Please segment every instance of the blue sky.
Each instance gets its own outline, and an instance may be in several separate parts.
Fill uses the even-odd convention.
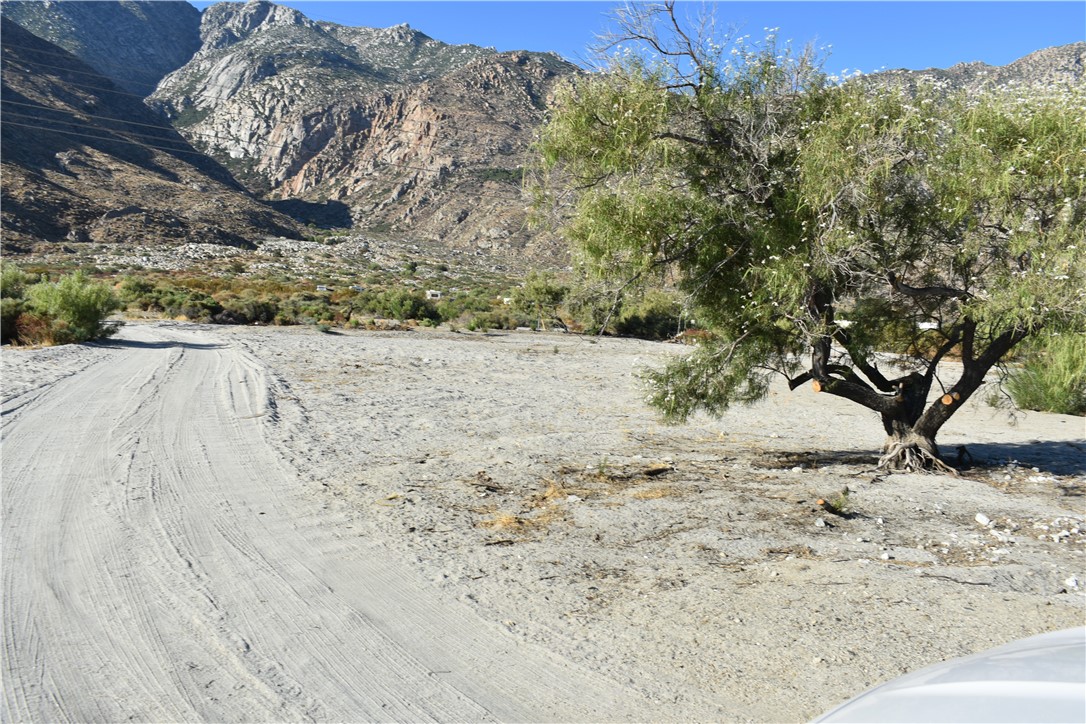
[[[883,68],[909,68],[948,67],[958,62],[979,61],[1000,66],[1041,48],[1086,40],[1086,2],[1012,2],[979,0],[968,2],[879,2],[859,0],[835,2],[783,1],[716,3],[718,26],[737,25],[757,39],[766,27],[779,27],[781,38],[832,46],[825,70],[833,72],[858,69],[868,73]],[[404,22],[434,38],[452,44],[470,43],[505,50],[552,50],[578,63],[589,56],[585,49],[609,26],[608,10],[619,3],[566,1],[540,2],[431,0],[427,2],[342,0],[337,2],[288,0],[278,3],[295,7],[312,19],[356,26],[386,27]],[[695,14],[703,4],[699,2],[680,2],[680,8]],[[193,1],[200,9],[213,3]]]

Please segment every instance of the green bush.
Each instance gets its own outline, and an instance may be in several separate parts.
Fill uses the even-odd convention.
[[[158,287],[155,292],[159,293],[157,306],[167,316],[173,318],[184,318],[191,321],[204,323],[212,321],[213,317],[222,311],[222,306],[212,297],[206,293],[190,289],[170,287]]]
[[[539,272],[532,270],[521,286],[514,290],[511,301],[516,312],[532,318],[535,325],[541,329],[546,329],[548,322],[558,322],[564,324],[559,316],[559,308],[570,292],[569,286],[559,282],[553,274],[546,272]]]
[[[33,277],[9,263],[0,265],[0,298],[23,300],[25,289],[33,283]]]
[[[662,291],[649,291],[639,301],[626,300],[613,326],[616,333],[620,335],[655,340],[671,339],[680,331],[682,320],[682,306],[674,296]]]
[[[118,288],[118,296],[122,304],[128,307],[134,307],[146,311],[157,303],[158,297],[154,283],[147,279],[125,275]]]
[[[50,337],[36,342],[60,344],[85,341],[113,333],[116,328],[106,324],[106,318],[114,311],[120,308],[120,303],[110,286],[95,282],[80,271],[63,277],[58,282],[41,282],[26,289],[27,308],[50,321]]]
[[[1048,337],[1028,352],[1022,367],[1011,374],[1007,381],[1007,387],[1012,399],[1019,408],[1073,415],[1086,415],[1086,334],[1062,334]]]
[[[248,294],[239,296],[231,293],[226,293],[215,299],[223,309],[212,318],[214,322],[229,324],[270,324],[279,316],[280,308],[278,300]]]
[[[24,304],[22,298],[4,297],[0,299],[0,344],[5,344],[17,339],[16,332],[16,327],[17,321],[24,309]]]
[[[369,310],[387,318],[404,321],[410,320],[429,321],[440,321],[440,316],[432,301],[425,298],[419,293],[401,289],[391,289],[378,294],[373,301],[373,308]]]
[[[514,329],[527,324],[527,320],[514,314],[506,309],[496,309],[491,311],[477,313],[471,316],[467,324],[467,328],[472,331],[486,331],[492,329]]]

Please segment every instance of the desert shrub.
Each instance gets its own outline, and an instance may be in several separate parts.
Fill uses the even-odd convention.
[[[1049,337],[1037,344],[1027,352],[1021,368],[1011,373],[1006,384],[1012,399],[1019,408],[1073,415],[1086,415],[1086,334],[1062,334]]]
[[[10,264],[3,264],[0,268],[0,344],[7,343],[16,339],[16,323],[19,316],[24,311],[24,300],[25,290],[31,280],[30,276],[18,268]]]
[[[438,313],[443,321],[456,321],[467,318],[479,313],[492,311],[494,304],[494,295],[490,289],[479,289],[466,294],[461,294],[444,298],[437,306]]]
[[[4,297],[0,299],[0,344],[6,344],[16,339],[16,324],[18,319],[24,308],[24,304],[22,298]]]
[[[559,309],[570,292],[569,287],[561,282],[551,273],[531,271],[521,286],[514,290],[512,297],[512,303],[517,313],[533,319],[533,323],[544,330],[548,322],[561,321]]]
[[[63,344],[70,340],[57,341],[58,333],[63,338],[63,330],[55,328],[54,321],[45,315],[32,312],[22,312],[17,317],[13,326],[12,341],[33,346]]]
[[[332,309],[328,297],[310,292],[297,292],[280,301],[278,308],[273,320],[275,324],[287,325],[292,324],[315,324],[321,322],[329,322],[334,319],[335,313]]]
[[[440,321],[440,316],[434,304],[419,293],[402,289],[391,289],[379,293],[373,302],[374,308],[370,310],[384,317],[403,321],[410,320]]]
[[[680,302],[672,295],[662,291],[650,291],[639,300],[626,300],[613,325],[615,332],[620,335],[656,340],[669,339],[681,331],[682,319],[682,308]]]
[[[213,316],[213,321],[218,323],[235,324],[268,324],[273,322],[278,316],[280,309],[278,300],[264,296],[259,297],[251,294],[239,295],[231,293],[224,293],[215,299],[223,309]]]
[[[181,288],[163,288],[157,302],[164,314],[170,317],[177,318],[183,317],[189,320],[199,322],[209,322],[222,311],[222,306],[211,296],[203,292]]]
[[[32,276],[10,263],[0,264],[0,298],[9,299],[23,299],[26,288],[32,284],[35,280]]]
[[[135,308],[147,311],[157,304],[156,285],[148,279],[131,276],[125,276],[118,286],[117,294],[121,302],[127,308]]]
[[[116,329],[106,324],[106,318],[114,311],[120,308],[120,303],[110,286],[94,281],[80,271],[63,277],[58,282],[41,282],[26,289],[28,309],[51,320],[53,335],[52,343],[59,344],[84,341],[111,334]]]
[[[616,293],[603,285],[597,284],[585,279],[580,279],[572,287],[564,302],[563,307],[568,327],[571,331],[593,335],[612,330],[611,324],[617,311],[614,307]]]
[[[473,314],[467,322],[467,328],[472,331],[486,331],[492,329],[515,329],[520,326],[525,326],[529,321],[518,316],[508,309],[504,308]]]

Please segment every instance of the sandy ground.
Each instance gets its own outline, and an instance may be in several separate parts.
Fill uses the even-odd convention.
[[[882,475],[872,469],[882,430],[872,415],[842,400],[782,386],[761,404],[675,427],[664,427],[642,403],[637,372],[684,351],[674,345],[529,333],[479,335],[432,332],[322,334],[309,328],[238,328],[157,323],[128,325],[111,343],[29,351],[3,350],[3,485],[4,721],[88,720],[595,721],[801,721],[877,683],[925,665],[1045,631],[1082,625],[1086,608],[1086,434],[1082,417],[1008,413],[972,403],[948,423],[939,442],[967,446],[979,465],[964,476]],[[848,486],[851,517],[839,517],[815,504]]]

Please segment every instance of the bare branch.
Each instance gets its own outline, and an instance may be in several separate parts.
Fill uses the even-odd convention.
[[[968,292],[943,286],[918,287],[914,287],[906,285],[900,281],[895,273],[891,271],[887,275],[887,279],[892,288],[899,293],[914,298],[928,298],[933,297],[956,298],[967,298],[971,296]]]

